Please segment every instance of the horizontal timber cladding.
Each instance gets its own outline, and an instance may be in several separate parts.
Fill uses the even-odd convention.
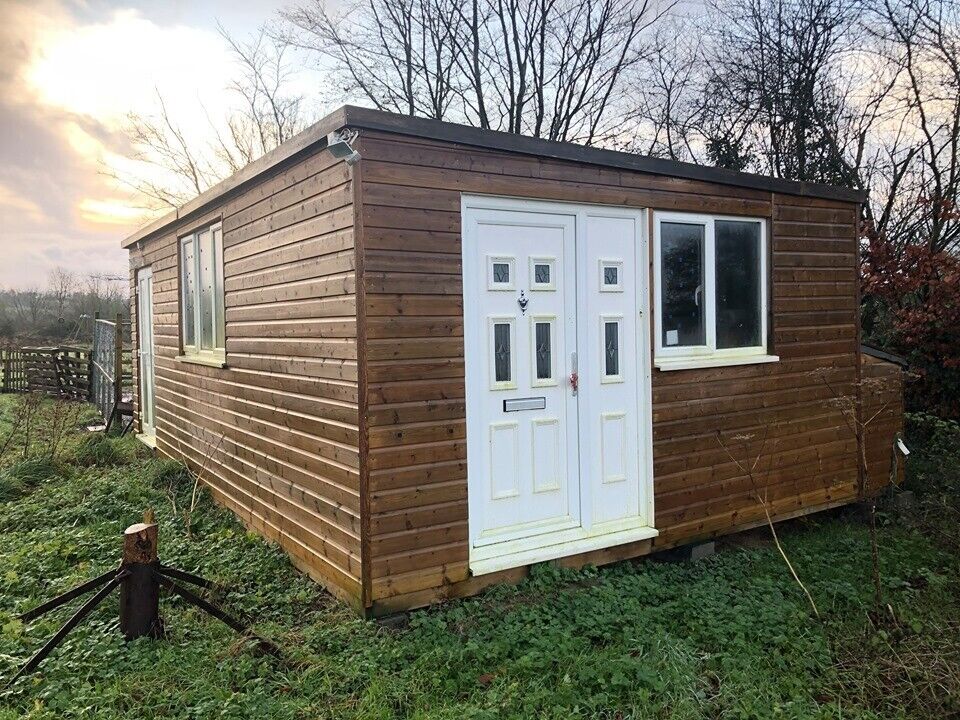
[[[899,366],[893,363],[864,355],[863,362],[863,414],[868,482],[871,491],[879,493],[891,480],[897,483],[902,482],[904,475],[904,459],[899,453],[894,454],[894,446],[898,437],[902,437],[904,427],[903,372]],[[892,466],[896,456],[896,467]]]
[[[522,570],[471,579],[468,570],[467,504],[460,196],[468,193],[764,217],[771,223],[771,346],[780,363],[653,373],[654,477],[657,538],[566,560],[570,562],[605,562],[747,527],[764,520],[756,495],[763,494],[776,517],[785,518],[851,501],[857,494],[857,445],[834,395],[856,395],[858,384],[856,204],[653,175],[363,130],[357,145],[362,155],[358,240],[362,258],[360,323],[365,329],[364,392],[369,502],[369,596],[374,614],[416,605],[441,597],[470,594],[491,581],[521,577]],[[755,486],[736,464],[750,464],[761,454]],[[899,420],[892,406],[882,418],[887,434]],[[870,460],[881,471],[882,451],[871,447]]]
[[[187,219],[131,248],[131,275],[140,267],[153,267],[156,370],[156,439],[160,453],[187,461],[210,487],[213,495],[252,528],[282,546],[300,567],[342,597],[362,606],[360,460],[356,254],[354,242],[354,185],[350,168],[322,149],[271,171],[199,217]],[[216,220],[222,220],[226,317],[226,368],[208,367],[180,361],[178,236]]]

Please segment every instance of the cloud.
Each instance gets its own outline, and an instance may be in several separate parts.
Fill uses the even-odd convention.
[[[158,89],[191,136],[202,137],[209,125],[200,102],[209,110],[226,101],[225,89],[231,70],[229,54],[215,30],[176,24],[158,24],[138,11],[56,0],[0,0],[0,282],[0,286],[40,285],[58,264],[80,273],[126,274],[127,260],[119,241],[146,220],[144,201],[110,176],[112,170],[129,167],[133,151],[122,129],[127,112],[151,113]]]

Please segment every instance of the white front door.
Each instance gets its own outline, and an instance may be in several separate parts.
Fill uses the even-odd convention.
[[[471,571],[479,574],[654,536],[652,525],[649,388],[649,331],[644,312],[648,301],[642,211],[479,197],[463,198],[463,238],[469,513]]]
[[[154,355],[153,306],[153,277],[151,268],[145,268],[137,271],[137,295],[139,378],[139,405],[141,434],[147,439],[155,437],[155,378]]]

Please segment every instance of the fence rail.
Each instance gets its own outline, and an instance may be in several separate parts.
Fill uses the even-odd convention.
[[[89,350],[75,347],[26,347],[0,350],[0,392],[38,392],[85,401],[89,396]]]

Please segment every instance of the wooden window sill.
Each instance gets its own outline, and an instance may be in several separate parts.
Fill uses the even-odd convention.
[[[212,356],[192,355],[177,355],[176,360],[181,362],[218,368],[226,368],[226,363],[225,358]]]
[[[156,435],[138,434],[134,437],[148,447],[155,449],[157,448]]]
[[[747,355],[743,356],[722,356],[655,359],[654,364],[658,370],[666,371],[722,367],[779,362],[780,357],[775,355]]]

